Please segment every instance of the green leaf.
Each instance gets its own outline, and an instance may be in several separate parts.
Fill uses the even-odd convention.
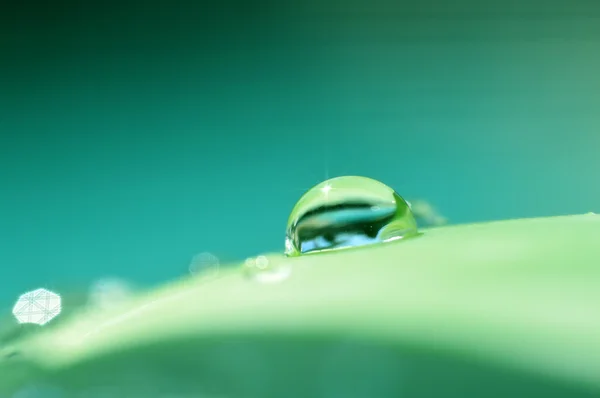
[[[223,268],[216,279],[199,277],[170,283],[111,310],[78,314],[55,326],[5,344],[0,350],[0,397],[30,384],[51,384],[67,392],[111,388],[110,396],[132,396],[145,390],[143,397],[177,392],[213,397],[394,397],[399,396],[548,397],[599,396],[600,385],[600,215],[588,215],[516,220],[429,229],[416,238],[386,244],[290,258],[275,254],[266,255],[274,268],[286,263],[293,270],[287,279],[267,285],[248,278],[242,267]]]

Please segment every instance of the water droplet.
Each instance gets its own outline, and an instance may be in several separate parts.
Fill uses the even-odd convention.
[[[89,296],[89,304],[94,307],[103,308],[110,308],[118,305],[124,302],[132,296],[133,292],[133,288],[124,280],[117,278],[110,277],[98,280],[93,283],[90,289]]]
[[[432,204],[425,200],[419,199],[415,199],[408,204],[418,225],[424,227],[435,227],[447,224],[447,219],[437,211],[437,210]]]
[[[260,255],[262,256],[258,256],[255,260],[256,267],[262,270],[266,269],[268,267],[269,263],[269,262],[266,256]]]
[[[214,277],[218,274],[220,263],[218,257],[212,254],[207,252],[203,252],[198,254],[192,258],[192,260],[189,266],[189,272],[193,275],[197,275],[201,274],[208,277]]]
[[[285,255],[290,256],[353,247],[392,241],[417,235],[417,225],[407,202],[391,188],[380,182],[366,177],[344,176],[322,182],[305,193],[296,204],[289,218],[286,234]]]
[[[248,277],[260,283],[275,283],[280,282],[288,278],[291,273],[291,267],[284,257],[277,257],[275,256],[269,257],[261,255],[254,258],[247,258],[244,264],[245,272]]]

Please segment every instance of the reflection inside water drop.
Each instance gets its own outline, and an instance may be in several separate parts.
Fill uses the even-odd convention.
[[[364,177],[346,176],[328,180],[312,188],[301,197],[292,211],[287,226],[285,246],[285,254],[289,256],[380,243],[417,235],[417,224],[406,201],[388,186],[378,181]]]

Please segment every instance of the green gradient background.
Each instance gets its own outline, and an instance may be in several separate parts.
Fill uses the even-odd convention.
[[[455,223],[600,211],[600,3],[595,1],[541,2],[435,1],[422,6],[388,2],[312,1],[293,4],[228,2],[216,5],[164,2],[108,2],[98,5],[70,2],[27,3],[0,11],[0,308],[9,307],[17,293],[33,288],[83,284],[101,276],[121,276],[144,285],[186,274],[191,256],[209,250],[227,261],[272,250],[283,250],[284,228],[290,210],[303,191],[328,176],[359,174],[382,180],[407,197],[426,197]]]

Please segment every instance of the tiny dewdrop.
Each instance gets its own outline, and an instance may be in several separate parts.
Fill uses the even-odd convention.
[[[327,180],[310,189],[298,201],[292,211],[287,224],[285,250],[286,256],[293,256],[388,242],[418,235],[417,224],[408,203],[389,186],[370,178],[355,176],[344,176]]]
[[[133,288],[124,280],[117,278],[109,277],[111,278],[103,278],[94,282],[91,287],[89,293],[88,301],[91,306],[98,308],[107,308],[114,307],[128,300],[133,295]]]
[[[191,275],[195,276],[197,275],[201,275],[205,277],[215,277],[218,275],[220,264],[219,258],[213,254],[208,252],[203,252],[198,254],[193,257],[189,266],[188,269]]]
[[[273,256],[270,258],[264,255],[258,255],[260,256],[247,258],[244,264],[245,271],[245,275],[249,278],[257,282],[265,284],[269,284],[281,282],[288,278],[291,273],[291,266],[287,263],[286,258],[280,255],[276,257]]]

